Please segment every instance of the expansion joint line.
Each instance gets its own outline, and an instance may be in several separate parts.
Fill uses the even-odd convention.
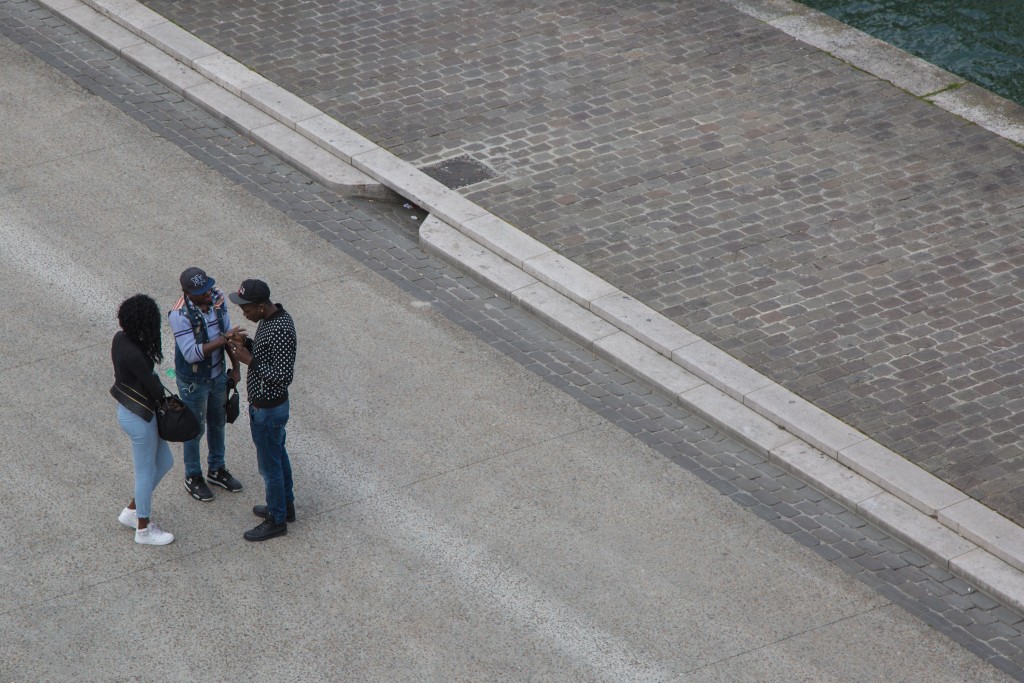
[[[766,649],[791,640],[865,615],[895,605],[887,600],[884,604],[878,605],[856,613],[788,635],[775,641],[721,658],[680,674],[677,678],[691,675],[711,667]]]

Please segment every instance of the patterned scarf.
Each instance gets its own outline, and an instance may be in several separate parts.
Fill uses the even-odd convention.
[[[206,324],[205,316],[198,306],[183,293],[172,308],[172,311],[185,308],[188,316],[190,320],[202,320],[204,325]],[[223,292],[215,286],[212,288],[213,300],[211,306],[213,310],[225,308],[226,303],[226,298]],[[221,330],[222,334],[228,330]]]
[[[206,318],[202,310],[187,297],[182,292],[178,299],[171,308],[171,310],[179,310],[185,307],[188,311],[188,319],[195,321],[197,315],[205,321]],[[214,309],[221,308],[227,303],[227,299],[218,287],[214,287],[211,291],[213,294],[213,303],[211,305]],[[220,332],[227,332],[225,329]]]

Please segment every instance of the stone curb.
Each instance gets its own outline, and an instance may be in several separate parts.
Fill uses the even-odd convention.
[[[431,213],[419,229],[422,247],[474,276],[492,290],[648,384],[662,394],[860,514],[951,571],[955,571],[1019,611],[1024,612],[1024,529],[775,383],[408,164],[133,0],[36,0],[40,4],[220,118],[339,193],[380,199],[409,198]],[[826,50],[915,94],[929,95],[957,80],[951,74],[901,52],[901,61],[894,48],[788,0],[739,0],[730,4],[806,42]],[[1022,108],[1005,107],[1005,99],[995,111],[972,89],[966,99],[947,89],[930,100],[965,118],[987,111],[976,123],[998,134],[1019,134]]]
[[[800,41],[818,48],[864,71],[888,82],[947,111],[1018,144],[1024,144],[1024,107],[968,82],[954,74],[793,0],[721,0],[740,11],[775,27]]]
[[[349,129],[274,83],[220,52],[134,0],[43,0],[40,4],[77,26],[82,31],[157,79],[169,88],[221,119],[243,134],[290,161],[298,168],[329,188],[345,196],[391,201],[402,199],[389,188],[352,165],[351,151],[370,151],[376,147]]]

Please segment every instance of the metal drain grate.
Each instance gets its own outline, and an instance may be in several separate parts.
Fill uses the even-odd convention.
[[[467,155],[462,155],[419,169],[432,178],[443,184],[450,189],[460,188],[497,177],[497,173],[481,162]]]

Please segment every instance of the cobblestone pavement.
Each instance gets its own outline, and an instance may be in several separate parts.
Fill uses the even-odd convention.
[[[369,202],[340,199],[261,149],[27,0],[0,0],[0,32],[161,135],[411,294],[431,304],[440,313],[671,459],[781,532],[851,574],[980,657],[1019,680],[1024,681],[1024,618],[926,559],[830,499],[743,447],[535,320],[455,270],[425,254],[417,244],[407,211],[398,213]]]
[[[1017,228],[1024,209],[1024,150],[798,41],[716,0],[643,3],[420,0],[363,3],[346,0],[212,0],[199,4],[146,0],[147,5],[408,161],[422,165],[465,154],[493,168],[498,177],[460,190],[468,197],[776,381],[1003,514],[1024,524],[1024,387],[1022,381],[1024,239]]]

